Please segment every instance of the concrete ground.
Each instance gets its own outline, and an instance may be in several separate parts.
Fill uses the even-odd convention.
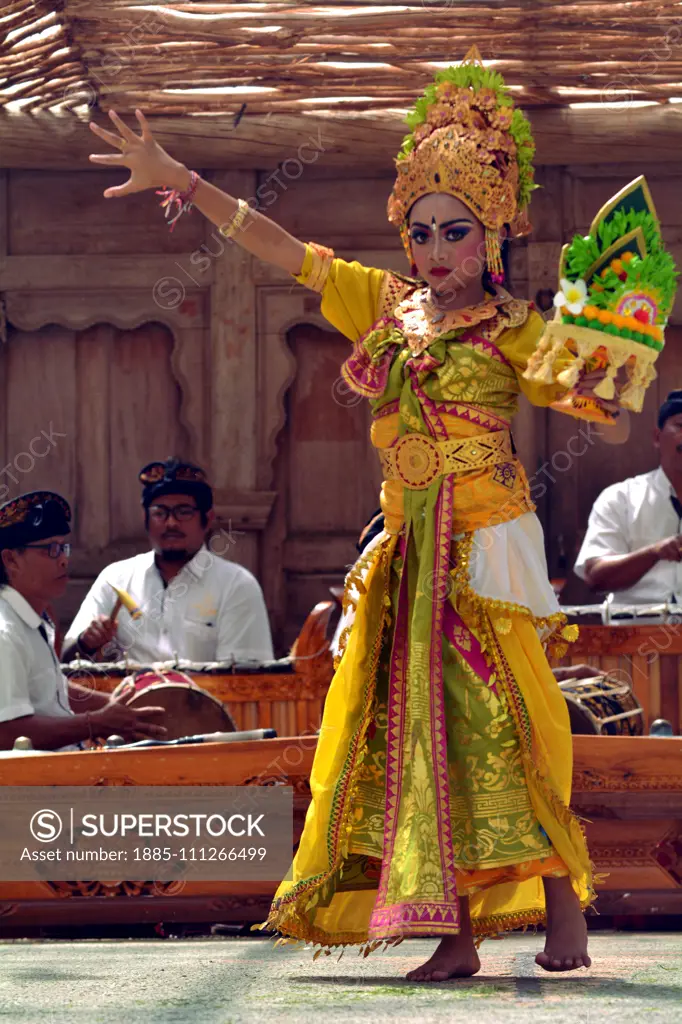
[[[271,940],[243,938],[77,942],[20,940],[0,942],[0,1020],[21,1024],[181,1024],[275,1024],[355,1024],[382,1024],[389,1021],[515,1024],[527,1018],[534,1024],[601,1024],[651,1021],[669,1024],[682,1020],[682,934],[595,933],[591,938],[592,969],[572,975],[547,975],[532,962],[542,936],[522,935],[483,944],[481,974],[470,980],[418,986],[401,980],[404,973],[426,959],[436,944],[431,941],[413,940],[363,959],[348,951],[339,962],[334,955],[313,960],[310,949],[290,947],[273,948]]]

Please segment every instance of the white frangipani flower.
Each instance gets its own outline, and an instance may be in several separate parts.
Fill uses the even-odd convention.
[[[574,283],[566,279],[561,279],[560,284],[561,290],[557,292],[554,298],[554,306],[560,308],[566,308],[571,315],[576,315],[580,314],[586,305],[587,295],[587,286],[584,280],[578,278]]]

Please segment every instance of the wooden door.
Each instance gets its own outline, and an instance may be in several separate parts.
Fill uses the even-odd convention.
[[[172,337],[166,326],[151,323],[126,332],[104,323],[80,332],[52,325],[30,333],[10,328],[7,345],[0,346],[0,466],[0,496],[4,501],[23,492],[45,489],[60,491],[73,507],[73,554],[71,562],[72,582],[57,611],[67,625],[94,576],[109,562],[146,550],[146,542],[137,473],[146,462],[174,454],[189,456],[186,432],[180,422],[180,390],[171,369]]]

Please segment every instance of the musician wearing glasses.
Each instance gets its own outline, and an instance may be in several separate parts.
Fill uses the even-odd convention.
[[[139,474],[145,525],[151,551],[108,565],[93,584],[66,635],[62,660],[67,661],[78,655],[112,661],[124,657],[139,664],[183,658],[195,662],[230,661],[265,662],[273,658],[269,621],[260,585],[247,569],[221,557],[225,544],[206,542],[214,522],[213,493],[202,468],[175,458],[148,464]],[[117,599],[113,586],[127,592],[143,614],[134,620],[126,611],[111,617]]]
[[[64,539],[70,532],[71,510],[65,499],[53,492],[42,491],[22,495],[0,506],[0,749],[11,749],[17,736],[28,736],[35,749],[50,750],[79,749],[82,741],[117,733],[128,739],[163,738],[166,728],[152,722],[162,708],[129,709],[122,700],[111,700],[109,696],[68,681],[63,674],[53,646],[54,628],[47,614],[48,605],[63,594],[67,584],[70,544]]]
[[[651,604],[667,602],[682,604],[682,390],[671,391],[659,411],[654,440],[660,459],[659,468],[607,487],[596,500],[590,514],[587,531],[574,570],[593,590],[612,592],[618,604]]]

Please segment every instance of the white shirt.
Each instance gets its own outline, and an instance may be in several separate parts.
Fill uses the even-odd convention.
[[[17,590],[6,585],[0,588],[0,722],[7,722],[22,717],[34,715],[61,717],[73,715],[69,702],[67,680],[62,671],[52,645],[52,630]],[[49,639],[47,643],[39,630],[40,625],[45,625]],[[60,749],[79,749],[79,745],[71,745]]]
[[[574,568],[575,574],[584,579],[586,562],[591,559],[631,553],[680,532],[682,525],[671,501],[674,489],[660,466],[655,470],[609,486],[597,498],[590,513],[587,531]],[[626,604],[653,604],[674,600],[682,605],[682,563],[661,560],[634,585],[628,589],[616,592],[616,601]]]
[[[98,615],[110,615],[116,601],[116,595],[109,583],[128,592],[142,612],[142,617],[134,621],[123,607],[117,615],[117,642],[121,652],[107,660],[123,656],[134,662],[148,663],[178,658],[198,662],[244,660],[265,661],[273,659],[273,652],[268,617],[261,589],[253,575],[244,567],[215,555],[204,545],[197,553],[165,587],[151,551],[109,565],[101,572],[88,593],[65,637],[64,645],[74,642]]]

